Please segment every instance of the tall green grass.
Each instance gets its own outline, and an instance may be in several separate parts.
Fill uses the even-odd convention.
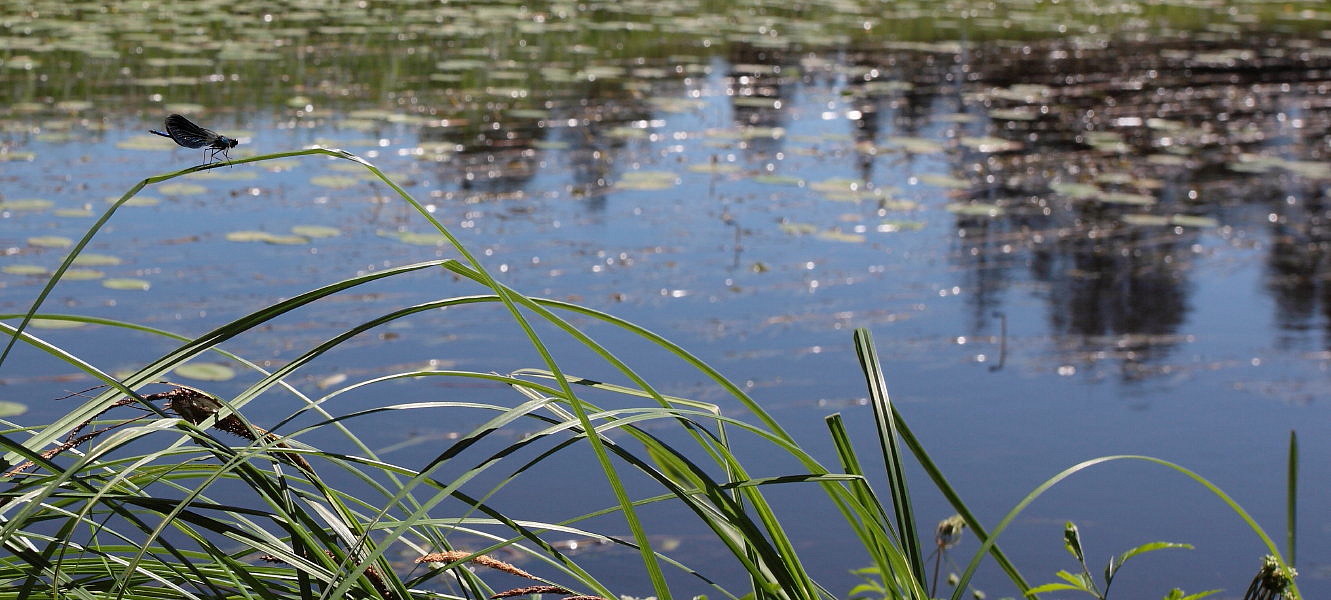
[[[1018,513],[1054,484],[1094,465],[1113,460],[1142,460],[1176,469],[1212,490],[1249,524],[1275,557],[1281,554],[1251,518],[1214,486],[1181,467],[1146,457],[1106,457],[1074,466],[1037,488],[990,531],[975,518],[891,403],[871,337],[862,329],[854,337],[872,401],[884,474],[867,469],[839,414],[825,420],[837,453],[831,466],[806,452],[744,389],[669,339],[620,318],[577,304],[523,294],[501,283],[440,221],[372,164],[344,151],[316,149],[237,159],[236,165],[279,158],[322,155],[356,162],[372,173],[437,230],[460,257],[402,266],[331,283],[261,309],[193,338],[136,324],[39,310],[66,270],[123,203],[147,186],[220,165],[207,165],[144,179],[113,204],[75,246],[27,311],[0,325],[9,336],[0,365],[19,342],[56,357],[102,383],[99,389],[65,416],[45,426],[10,425],[0,435],[7,471],[0,496],[1,598],[476,598],[533,594],[614,598],[616,591],[672,599],[672,577],[697,578],[725,599],[808,600],[841,596],[816,582],[767,494],[774,486],[817,485],[862,546],[884,599],[928,599],[925,558],[903,466],[912,458],[982,542],[952,595],[959,598],[982,559],[992,557],[1022,593],[1032,589],[995,542]],[[425,310],[501,305],[541,362],[507,374],[461,370],[407,370],[356,382],[314,396],[290,381],[302,367],[354,337]],[[476,285],[476,292],[398,308],[333,335],[273,372],[228,351],[226,342],[285,314],[369,283],[424,270],[445,270]],[[614,504],[557,521],[532,519],[496,507],[512,481],[576,449],[588,454]],[[27,330],[32,318],[77,321],[175,340],[177,347],[119,379]],[[599,322],[662,350],[716,384],[749,418],[729,418],[717,404],[664,395],[630,363],[572,324],[573,319]],[[488,413],[486,421],[452,439],[423,464],[400,464],[378,454],[355,434],[362,419],[387,413],[410,419],[463,410]],[[712,581],[701,567],[656,547],[642,510],[663,501],[680,505],[748,574],[747,581]],[[512,402],[446,401],[400,403],[340,414],[332,408],[337,397],[401,381],[439,379],[499,383],[513,390]],[[550,539],[572,535],[630,547],[640,558],[643,589],[614,590]],[[164,381],[175,367],[204,354],[221,355],[258,373],[259,381],[229,397]],[[784,476],[753,477],[732,436],[759,441],[800,469]],[[581,345],[602,362],[593,379],[566,372],[550,348],[553,336]],[[300,399],[301,408],[276,423],[255,424],[246,418],[247,407],[279,397]],[[629,535],[612,537],[592,529],[613,517]],[[497,558],[502,553],[520,555],[538,575]],[[606,408],[592,399],[612,397],[632,399],[628,407]],[[303,442],[330,433],[346,442],[336,447]],[[527,434],[518,439],[495,435],[513,428]]]

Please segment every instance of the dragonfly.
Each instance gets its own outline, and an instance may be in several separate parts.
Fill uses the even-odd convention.
[[[221,135],[216,132],[198,125],[181,115],[177,114],[170,114],[165,120],[165,126],[166,132],[155,130],[149,130],[150,133],[169,138],[181,146],[194,149],[201,148],[212,151],[209,162],[221,155],[224,160],[229,160],[228,150],[238,145],[238,140]]]

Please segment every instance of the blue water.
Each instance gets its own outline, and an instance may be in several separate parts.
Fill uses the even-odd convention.
[[[1282,215],[1316,248],[1326,180],[1285,171],[1240,175],[1212,157],[1181,168],[1103,154],[1067,142],[1058,122],[1026,131],[1020,122],[991,119],[981,94],[997,83],[874,97],[874,124],[834,70],[781,83],[779,109],[737,109],[732,64],[716,59],[705,74],[659,87],[657,97],[697,100],[684,112],[663,111],[644,101],[612,124],[645,133],[639,137],[582,122],[576,105],[552,108],[540,141],[568,144],[430,161],[413,157],[431,126],[378,121],[368,132],[340,129],[340,112],[316,118],[287,114],[217,115],[209,127],[245,130],[241,150],[264,154],[319,143],[355,151],[394,175],[505,282],[526,293],[579,302],[629,319],[673,339],[748,388],[811,452],[833,463],[822,417],[840,411],[868,457],[877,446],[850,335],[859,326],[874,332],[890,388],[906,420],[967,501],[991,525],[1038,483],[1080,460],[1111,454],[1147,454],[1189,467],[1222,487],[1283,545],[1285,439],[1297,430],[1302,454],[1299,566],[1305,598],[1327,593],[1326,487],[1328,324],[1317,263],[1278,272],[1273,265],[1300,253],[1276,242],[1292,234],[1271,224]],[[450,249],[403,244],[385,234],[428,227],[384,186],[364,181],[342,190],[310,183],[345,163],[305,156],[276,174],[257,164],[211,171],[229,179],[188,180],[207,188],[202,194],[173,196],[148,189],[157,206],[122,208],[87,250],[123,258],[104,275],[147,279],[150,291],[106,290],[97,280],[60,282],[43,310],[118,318],[194,336],[279,299],[358,273],[455,255]],[[1220,587],[1236,598],[1266,551],[1234,514],[1188,479],[1155,465],[1122,461],[1080,473],[1031,506],[1004,537],[1008,553],[1033,583],[1075,566],[1060,546],[1063,521],[1076,520],[1096,567],[1112,554],[1149,541],[1187,541],[1197,549],[1156,553],[1129,567],[1114,586],[1123,597],[1158,597],[1175,585],[1191,592]],[[491,305],[424,314],[361,337],[300,371],[292,382],[315,394],[324,378],[342,373],[352,381],[427,364],[498,373],[541,364],[502,312]],[[194,164],[198,152],[117,148],[161,119],[160,110],[142,110],[104,120],[108,131],[89,140],[44,142],[22,133],[0,133],[4,145],[36,153],[32,161],[0,164],[4,199],[47,198],[59,208],[87,206],[95,216],[140,178]],[[479,290],[432,270],[380,283],[283,318],[226,346],[271,369],[333,334],[395,307]],[[815,490],[775,492],[807,560],[834,592],[853,585],[848,570],[866,565]],[[49,401],[92,384],[65,364],[22,347],[4,366],[0,398],[30,405],[24,423],[53,419],[74,401]],[[592,510],[614,502],[579,456],[525,477],[509,508],[537,498],[533,519]],[[33,331],[109,372],[136,368],[174,347],[165,339],[98,328]],[[668,392],[734,406],[700,376],[606,326],[575,318]],[[59,217],[48,211],[4,213],[0,226],[6,264],[57,265],[64,251],[35,248],[25,241],[32,235],[81,236],[93,218]],[[479,417],[405,423],[370,419],[362,436],[375,448],[426,440],[392,454],[407,464],[438,451],[437,441],[480,422]],[[1050,192],[1044,180],[1088,182],[1097,174],[1121,171],[1160,182],[1126,186],[1160,200],[1151,207],[1096,206]],[[408,401],[514,397],[500,387],[394,384],[337,401],[338,412]],[[648,512],[664,537],[678,537],[685,561],[724,581],[738,573],[684,516],[664,508]],[[283,234],[296,225],[336,226],[341,236],[292,246],[227,241],[226,232],[257,229]],[[3,273],[0,303],[8,313],[26,310],[45,279]],[[646,593],[629,552],[593,558],[626,593]],[[856,179],[886,194],[850,202],[830,199],[812,186],[836,178]],[[616,376],[582,351],[551,337],[569,372],[594,378]],[[1317,129],[1315,139],[1257,148],[1270,156],[1318,161],[1327,138]],[[953,513],[920,477],[914,483],[924,530]],[[1206,215],[1211,226],[1124,225],[1123,213]],[[960,136],[1005,136],[1028,146],[1021,152],[985,153],[958,146]],[[253,421],[281,418],[299,406],[288,397],[253,406]],[[624,189],[636,171],[673,174],[663,189]],[[892,143],[904,135],[934,141],[944,150],[911,155]],[[775,475],[797,467],[770,463],[759,445],[752,445],[754,475]],[[946,207],[984,202],[1005,207],[997,216],[965,216]],[[206,384],[217,394],[236,393],[257,377],[246,373],[234,381]],[[991,567],[978,582],[994,598],[1009,592]],[[971,536],[949,556],[963,566],[977,545]],[[742,139],[749,119],[782,130]],[[755,182],[764,173],[798,178],[798,186]],[[957,189],[919,179],[929,174],[963,178]],[[1280,131],[1275,112],[1252,120]]]

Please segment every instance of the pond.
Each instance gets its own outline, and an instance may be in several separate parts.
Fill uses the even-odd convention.
[[[1309,599],[1331,594],[1326,502],[1331,345],[1331,112],[1331,6],[1320,2],[1165,3],[963,2],[816,0],[801,2],[197,2],[167,10],[155,3],[29,1],[0,6],[0,311],[26,312],[71,243],[139,179],[204,162],[206,154],[148,134],[174,112],[240,141],[233,158],[316,146],[346,149],[381,167],[462,239],[503,282],[528,294],[575,301],[631,320],[674,340],[741,383],[814,453],[834,457],[822,417],[840,411],[868,452],[874,432],[850,335],[859,326],[873,331],[901,413],[966,499],[992,524],[1038,483],[1080,460],[1111,454],[1148,454],[1185,465],[1225,488],[1275,539],[1283,541],[1287,436],[1297,430],[1302,455],[1299,583]],[[357,164],[307,157],[219,168],[150,188],[116,213],[42,309],[122,320],[195,336],[262,306],[353,275],[454,255],[415,213]],[[1196,484],[1155,466],[1114,464],[1075,477],[1032,505],[1003,538],[1007,551],[1031,582],[1075,566],[1062,548],[1063,521],[1077,521],[1095,565],[1134,545],[1164,539],[1197,547],[1146,556],[1114,586],[1127,597],[1160,597],[1171,587],[1241,594],[1265,550],[1238,518]],[[432,312],[356,338],[288,379],[312,392],[417,366],[503,372],[541,364],[499,309]],[[278,320],[226,348],[271,369],[338,332],[400,306],[478,291],[449,276],[430,271],[375,284]],[[18,423],[49,423],[76,400],[55,400],[94,384],[66,364],[20,346],[0,369],[1,399],[28,406]],[[855,584],[848,570],[868,565],[835,527],[835,511],[792,490],[785,505],[807,561],[836,594]],[[175,347],[160,337],[101,327],[56,328],[37,322],[34,332],[109,372],[130,372]],[[523,484],[551,519],[614,504],[598,478],[570,458],[567,471],[532,472]],[[577,322],[640,365],[670,394],[719,401],[703,379],[589,321]],[[381,417],[363,435],[375,447],[425,456],[476,422],[400,423]],[[506,388],[452,384],[385,387],[396,394],[348,394],[337,411],[435,399],[512,398]],[[714,580],[738,576],[704,532],[661,512],[659,534]],[[648,593],[633,552],[606,551],[594,560],[622,593]],[[215,369],[176,375],[224,396],[258,377]],[[600,365],[570,346],[554,348],[569,372],[598,379]],[[953,513],[921,478],[919,517],[927,525]],[[295,400],[275,399],[246,413],[258,424],[295,411]],[[1012,594],[994,569],[978,585],[995,597]],[[775,475],[795,467],[757,462],[759,474]],[[963,564],[977,545],[971,537],[952,556]]]

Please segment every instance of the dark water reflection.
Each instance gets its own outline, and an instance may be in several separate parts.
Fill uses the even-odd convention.
[[[1331,365],[1330,46],[1317,32],[1321,12],[1296,19],[1267,4],[1245,4],[1243,18],[1141,6],[1106,16],[1009,8],[961,19],[929,3],[900,3],[897,13],[849,3],[762,7],[686,3],[674,8],[494,4],[485,6],[367,3],[345,12],[307,7],[272,13],[244,2],[165,14],[125,4],[117,14],[42,4],[0,10],[0,161],[5,311],[25,310],[42,282],[19,267],[55,267],[63,251],[34,244],[37,235],[78,237],[105,203],[144,176],[192,163],[193,152],[140,150],[134,138],[175,109],[243,139],[242,151],[271,152],[317,143],[361,153],[394,174],[520,290],[602,307],[673,337],[748,385],[813,448],[825,445],[820,417],[834,410],[865,417],[848,331],[862,325],[876,331],[906,415],[968,497],[993,520],[1040,480],[1085,457],[1122,452],[1160,455],[1212,476],[1274,532],[1281,529],[1283,435],[1297,427],[1307,457],[1325,456],[1327,369]],[[400,242],[424,227],[379,188],[363,181],[327,186],[316,176],[352,176],[311,160],[269,171],[251,167],[214,171],[201,192],[151,192],[161,204],[127,208],[92,251],[117,257],[102,275],[144,279],[149,293],[106,289],[93,280],[63,283],[47,308],[117,318],[196,333],[278,298],[362,271],[436,257],[441,249]],[[1262,551],[1214,502],[1162,474],[1123,468],[1078,481],[1035,508],[1010,542],[1029,579],[1041,580],[1065,563],[1059,546],[1062,520],[1077,518],[1102,554],[1156,539],[1197,543],[1198,549],[1122,586],[1140,594],[1244,586]],[[422,362],[499,371],[534,365],[497,313],[461,320],[434,315],[352,344],[298,380],[313,387],[333,376],[370,377]],[[236,341],[236,351],[280,365],[317,340],[394,306],[459,292],[449,281],[424,278],[384,285],[273,326],[271,335]],[[41,401],[81,386],[61,367],[24,353],[4,367],[5,398],[33,404],[34,419],[58,414],[60,405]],[[1331,476],[1316,458],[1305,461],[1306,525],[1299,556],[1307,598],[1328,590],[1321,489]],[[109,370],[135,367],[169,347],[148,339],[139,347],[88,329],[44,334]],[[849,583],[838,540],[811,517],[794,522],[831,586]],[[230,243],[228,232],[310,224],[337,227],[343,235],[295,246]],[[436,426],[374,428],[370,440],[386,447],[448,437]],[[696,376],[664,365],[655,377],[676,392],[711,398]],[[704,564],[715,550],[663,515]],[[559,516],[591,507],[541,496]],[[923,518],[948,516],[936,501]],[[402,392],[433,399],[439,388]]]

